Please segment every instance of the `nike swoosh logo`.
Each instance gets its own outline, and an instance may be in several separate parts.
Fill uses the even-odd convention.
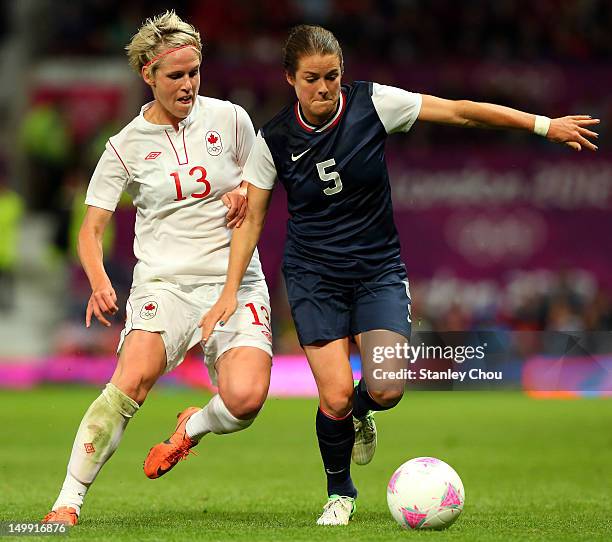
[[[296,161],[298,160],[304,155],[312,149],[310,148],[307,149],[307,150],[297,155],[292,154],[291,157],[292,161]]]
[[[341,469],[337,471],[333,471],[329,469],[325,469],[327,474],[339,474],[345,471],[347,469]]]

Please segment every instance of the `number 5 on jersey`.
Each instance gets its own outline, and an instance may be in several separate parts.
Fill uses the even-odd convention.
[[[337,171],[333,171],[327,172],[326,169],[336,165],[335,159],[334,158],[316,164],[317,170],[321,181],[334,181],[334,185],[324,189],[323,193],[329,196],[333,195],[341,191],[343,186],[340,175]]]
[[[211,186],[209,182],[206,178],[207,173],[205,168],[201,166],[194,166],[189,172],[189,174],[192,178],[196,172],[200,174],[199,178],[195,179],[196,182],[200,182],[204,184],[204,192],[191,193],[191,197],[202,199],[208,196],[211,190]],[[183,196],[179,173],[174,171],[171,175],[174,179],[177,197],[174,201],[181,201],[187,199],[186,196]]]

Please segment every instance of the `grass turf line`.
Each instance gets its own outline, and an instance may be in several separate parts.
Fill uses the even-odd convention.
[[[85,501],[80,524],[69,533],[69,540],[296,540],[378,540],[523,541],[610,540],[612,536],[612,401],[597,399],[569,401],[530,399],[519,393],[420,392],[407,395],[396,409],[377,415],[380,445],[373,463],[364,467],[353,466],[353,477],[360,492],[356,517],[347,528],[323,528],[313,525],[326,498],[324,477],[314,431],[316,400],[270,399],[252,428],[234,435],[207,436],[195,450],[199,453],[159,480],[149,481],[142,472],[142,463],[150,447],[170,434],[178,411],[189,405],[205,404],[207,397],[195,391],[163,389],[154,392],[128,427],[121,446],[102,471]],[[0,393],[0,490],[1,500],[0,521],[38,521],[50,508],[63,480],[68,456],[80,418],[99,391],[89,388],[53,388]],[[456,524],[444,532],[403,532],[392,519],[386,506],[386,483],[396,467],[410,458],[429,455],[448,461],[462,477],[466,491],[466,508]]]

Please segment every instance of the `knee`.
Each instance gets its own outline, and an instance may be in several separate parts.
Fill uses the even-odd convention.
[[[397,405],[400,401],[403,395],[403,390],[399,389],[388,389],[384,390],[369,390],[368,392],[371,398],[378,404],[382,407],[391,408]]]
[[[245,386],[240,388],[234,388],[225,393],[221,393],[222,398],[227,408],[234,417],[244,420],[255,418],[263,406],[267,395],[267,387],[261,386],[254,387],[252,386]]]
[[[352,408],[354,390],[351,386],[343,389],[336,389],[332,391],[321,394],[320,398],[321,408],[325,413],[335,417],[341,418],[346,416]]]
[[[111,379],[111,382],[125,394],[140,405],[143,404],[150,390],[156,381],[149,379],[142,375],[133,373],[122,373],[119,377]]]
[[[116,369],[111,379],[112,383],[133,400],[140,404],[144,402],[148,393],[164,370],[166,366],[166,356],[164,343],[160,335],[156,333],[151,333],[138,330],[133,330],[127,337],[121,351]]]

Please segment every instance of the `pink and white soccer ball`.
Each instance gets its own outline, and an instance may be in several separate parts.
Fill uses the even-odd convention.
[[[455,522],[463,510],[465,495],[463,484],[455,470],[446,463],[438,459],[430,457],[419,457],[410,460],[403,464],[395,471],[390,480],[387,489],[387,502],[392,515],[399,525],[406,529],[445,529]]]

